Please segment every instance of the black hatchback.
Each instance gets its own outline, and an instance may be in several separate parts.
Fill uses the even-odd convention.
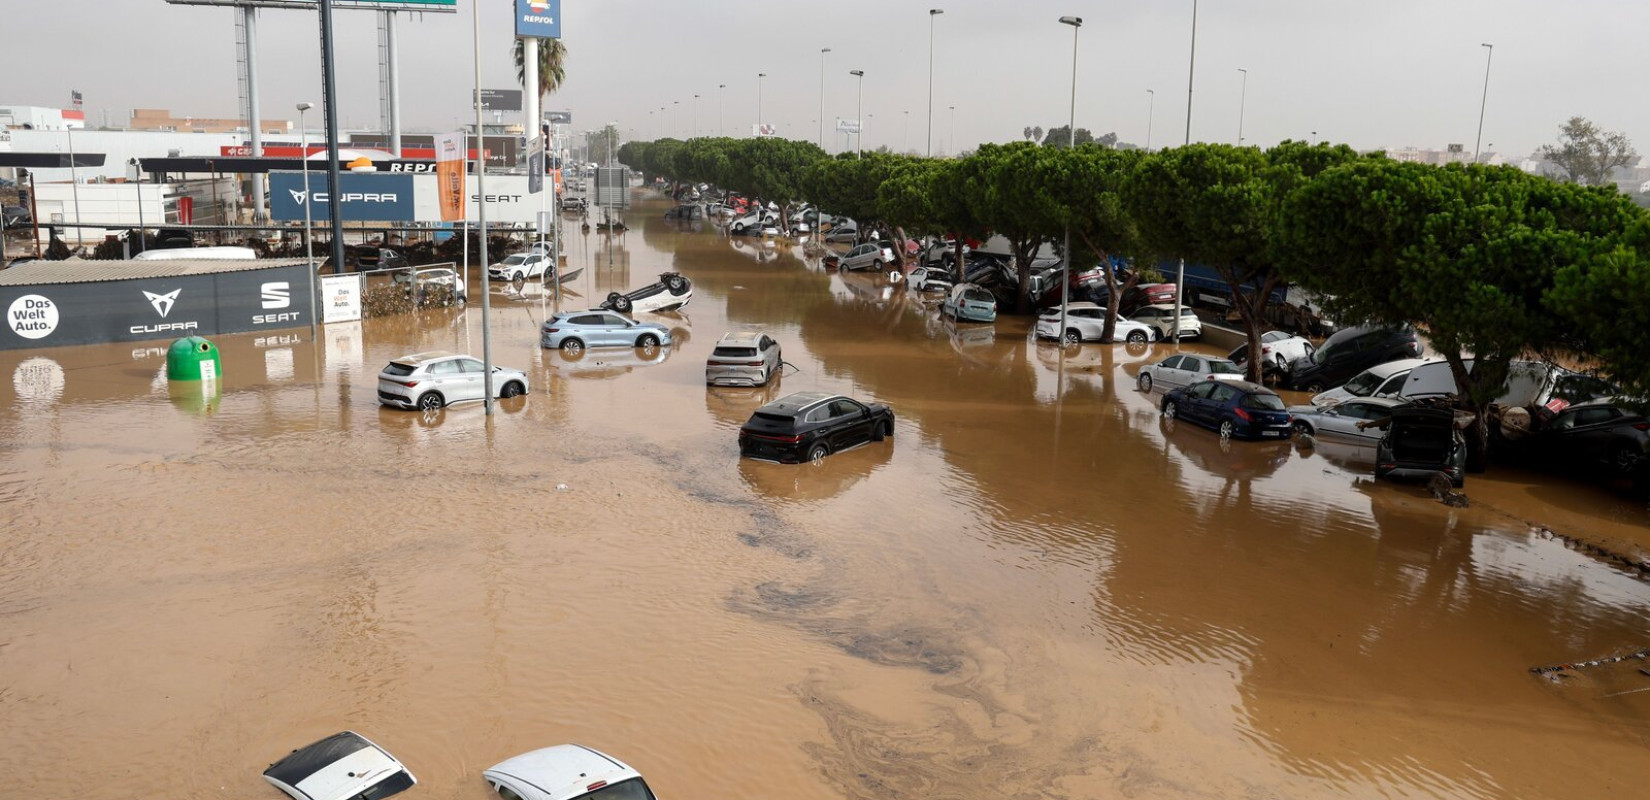
[[[839,395],[807,392],[792,394],[759,408],[739,431],[740,455],[750,458],[788,463],[816,460],[832,453],[882,439],[894,433],[894,414],[885,404],[867,404]]]
[[[1314,394],[1339,386],[1366,369],[1393,360],[1420,357],[1421,348],[1415,331],[1403,328],[1358,327],[1341,330],[1327,339],[1324,344],[1309,355],[1296,359],[1289,365],[1286,381],[1289,388],[1306,391]]]

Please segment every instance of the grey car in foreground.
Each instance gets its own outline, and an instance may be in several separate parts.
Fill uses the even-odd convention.
[[[387,406],[410,409],[434,409],[459,402],[481,400],[485,397],[486,377],[482,360],[471,356],[441,351],[433,351],[405,356],[392,361],[380,372],[377,395],[380,403]],[[494,365],[493,372],[493,391],[496,398],[511,398],[526,394],[529,389],[528,377],[523,371]]]

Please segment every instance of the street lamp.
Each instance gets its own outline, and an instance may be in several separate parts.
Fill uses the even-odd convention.
[[[680,101],[672,101],[672,108],[671,112],[672,122],[672,127],[674,132],[679,132],[679,128],[674,127],[679,124],[678,115]]]
[[[314,280],[315,270],[312,247],[312,221],[311,212],[312,200],[308,166],[307,127],[304,114],[315,106],[310,102],[300,102],[295,106],[300,115],[301,161],[302,178],[304,189],[304,236],[306,259],[308,265],[307,274],[310,296],[314,298]],[[313,312],[314,307],[312,302],[311,315],[312,342],[317,334],[317,321]]]
[[[1148,153],[1151,149],[1150,144],[1151,144],[1153,116],[1155,108],[1155,91],[1152,89],[1146,89],[1149,96],[1148,123],[1148,129],[1145,148]]]
[[[933,74],[934,48],[934,21],[937,16],[944,13],[943,9],[934,8],[929,10],[931,24],[930,29],[930,59],[928,105],[927,155],[932,158]]]
[[[831,53],[831,48],[827,47],[821,49],[820,107],[818,125],[818,143],[820,148],[824,150],[823,141],[824,98],[825,96],[825,54]]]
[[[1075,150],[1075,107],[1077,68],[1078,36],[1082,22],[1081,17],[1069,16],[1061,16],[1059,22],[1073,27],[1073,59],[1070,106],[1068,122],[1068,150]],[[1064,341],[1068,312],[1070,276],[1076,275],[1076,266],[1071,249],[1069,222],[1065,229],[1064,255],[1067,269],[1067,279],[1061,280],[1061,307],[1060,324],[1058,330],[1063,344]]]
[[[697,106],[700,95],[695,93],[693,96],[694,100],[693,111],[693,129],[692,134],[694,138],[697,138]]]
[[[1485,109],[1487,105],[1487,91],[1489,79],[1491,62],[1493,55],[1493,43],[1481,43],[1482,47],[1487,48],[1485,77],[1479,124],[1477,136],[1475,140],[1474,163],[1477,163],[1480,155],[1479,149],[1482,139],[1482,132]]]
[[[1193,7],[1188,78],[1188,94],[1184,143],[1189,146],[1192,115],[1193,81],[1195,74],[1195,50],[1197,7],[1197,0],[1193,0]],[[1183,257],[1178,260],[1175,303],[1174,302],[1174,319],[1171,324],[1173,331],[1173,339],[1177,345],[1181,338],[1181,319],[1185,281],[1185,261]]]
[[[904,121],[902,135],[902,145],[901,150],[902,154],[908,150],[909,110],[902,111]]]
[[[1242,75],[1242,89],[1240,95],[1240,113],[1237,144],[1241,147],[1244,140],[1243,133],[1244,113],[1246,101],[1246,92],[1247,74],[1248,70],[1245,68],[1237,68]]]
[[[862,139],[864,123],[863,114],[863,84],[864,70],[851,70],[849,74],[859,79],[858,104],[856,112],[856,132],[855,136],[856,148],[856,155],[862,155]]]
[[[762,99],[763,80],[767,75],[764,73],[758,73],[758,113],[757,117],[758,133],[760,135],[762,120]]]
[[[954,133],[955,111],[956,106],[952,105],[948,107],[950,112],[949,125],[948,140],[953,151],[955,150]]]
[[[726,84],[719,84],[718,137],[725,136],[723,122],[723,112]]]

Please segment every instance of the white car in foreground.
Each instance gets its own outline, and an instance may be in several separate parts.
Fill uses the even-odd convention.
[[[381,404],[397,408],[431,410],[462,401],[482,400],[487,390],[483,361],[471,356],[439,351],[409,355],[392,361],[380,372],[377,395]],[[493,391],[496,398],[512,398],[528,393],[529,387],[528,377],[523,371],[494,365],[493,370]]]
[[[1059,339],[1068,345],[1084,341],[1101,341],[1107,314],[1106,307],[1088,301],[1068,302],[1064,335],[1060,335],[1060,308],[1054,307],[1043,311],[1036,324],[1036,336],[1042,339]],[[1158,331],[1150,325],[1119,316],[1113,332],[1112,342],[1145,343],[1159,339]]]
[[[507,280],[514,281],[541,278],[549,267],[550,261],[548,255],[525,253],[519,253],[508,256],[501,262],[495,263],[488,268],[488,278],[492,280]]]
[[[417,781],[404,765],[380,747],[355,732],[345,731],[325,738],[292,752],[269,766],[263,773],[265,780],[296,800],[350,800],[363,797],[381,800],[411,788]]]
[[[496,794],[506,800],[657,800],[642,777],[635,769],[601,752],[577,744],[566,744],[536,750],[504,761],[484,771],[483,777]]]

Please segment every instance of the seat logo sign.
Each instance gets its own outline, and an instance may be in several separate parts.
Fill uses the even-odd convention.
[[[168,293],[160,294],[142,291],[155,310],[163,319],[167,317],[181,292],[181,288]]]
[[[262,284],[261,289],[262,308],[266,310],[286,308],[290,306],[290,286],[288,282],[270,282]]]

